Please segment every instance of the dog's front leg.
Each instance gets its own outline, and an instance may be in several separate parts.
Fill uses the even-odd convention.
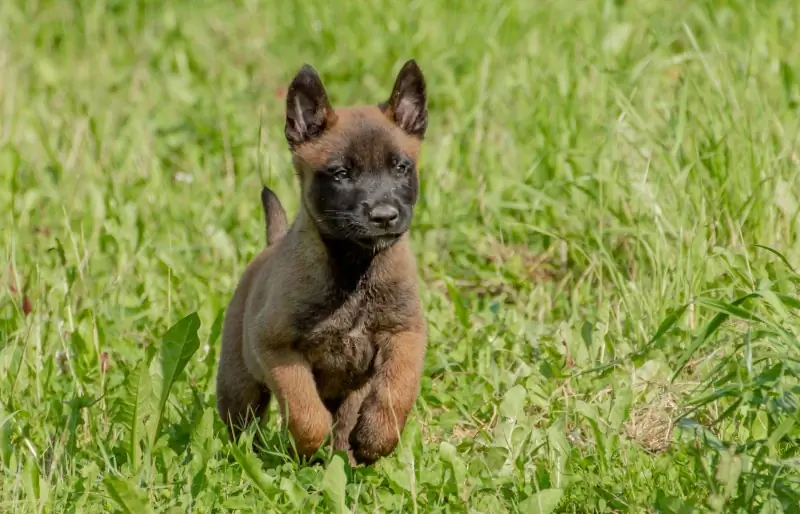
[[[419,384],[423,366],[426,344],[425,333],[408,331],[394,335],[381,350],[382,361],[372,381],[372,387],[363,402],[358,420],[349,437],[350,446],[357,462],[368,464],[392,452],[396,446],[419,391]]]
[[[349,443],[350,435],[358,420],[363,402],[371,390],[371,381],[360,388],[349,393],[338,407],[334,415],[334,422],[332,442],[334,451],[344,451],[347,453],[351,467],[357,464]]]
[[[286,349],[269,352],[263,360],[269,388],[278,400],[283,418],[295,442],[297,451],[302,457],[308,459],[319,449],[330,431],[332,422],[332,416],[319,397],[311,367],[306,358],[298,352]]]

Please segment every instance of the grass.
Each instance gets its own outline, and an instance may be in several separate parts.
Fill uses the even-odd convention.
[[[312,4],[274,1],[10,0],[0,3],[0,235],[3,262],[0,268],[0,512],[533,512],[800,513],[800,141],[800,4],[790,0],[503,2],[448,0]],[[264,245],[259,192],[262,181],[274,188],[292,213],[297,211],[297,190],[283,137],[283,90],[304,61],[318,68],[336,105],[383,100],[402,61],[416,57],[429,81],[431,126],[421,165],[421,200],[412,230],[431,336],[420,398],[397,452],[374,467],[350,469],[340,456],[325,454],[321,467],[294,463],[272,416],[263,449],[229,442],[214,409],[214,378],[221,316],[246,262]]]

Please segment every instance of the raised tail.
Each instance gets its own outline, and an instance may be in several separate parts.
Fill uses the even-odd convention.
[[[272,190],[264,186],[261,193],[261,200],[265,216],[267,245],[273,245],[285,235],[288,229],[288,224],[286,214],[284,209],[278,198]]]

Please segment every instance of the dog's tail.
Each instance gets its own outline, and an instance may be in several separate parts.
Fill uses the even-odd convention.
[[[264,186],[261,193],[261,200],[265,216],[267,245],[269,246],[274,244],[283,237],[287,233],[288,227],[287,217],[283,207],[275,193],[269,187]]]

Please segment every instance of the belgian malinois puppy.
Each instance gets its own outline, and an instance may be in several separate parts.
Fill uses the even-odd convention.
[[[284,209],[272,191],[264,187],[261,197],[267,223],[267,246],[247,267],[226,312],[217,380],[218,411],[235,437],[255,418],[263,418],[272,395],[276,396],[283,419],[301,457],[310,458],[321,446],[331,431],[333,449],[347,452],[352,464],[369,464],[394,451],[418,393],[426,346],[426,328],[420,302],[415,261],[409,245],[408,232],[418,195],[417,160],[428,123],[425,80],[419,66],[412,59],[400,70],[389,99],[379,105],[333,109],[317,71],[305,64],[295,76],[287,92],[285,133],[301,189],[301,209],[289,227]]]

